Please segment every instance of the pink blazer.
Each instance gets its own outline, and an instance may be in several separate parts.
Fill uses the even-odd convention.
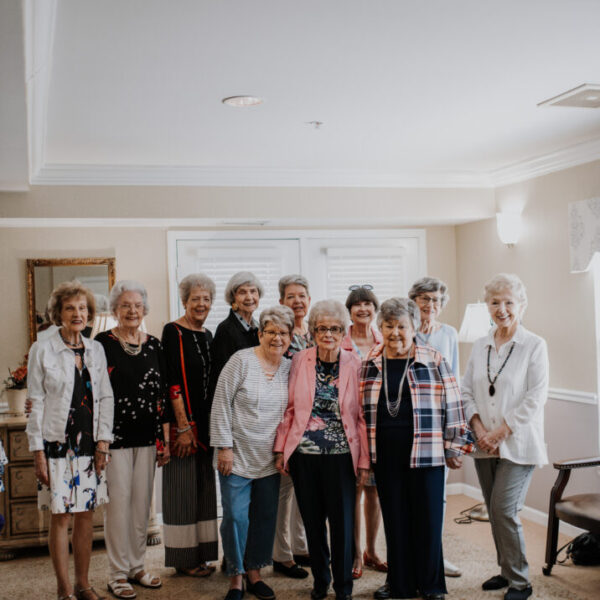
[[[285,466],[299,444],[308,425],[314,401],[316,382],[316,365],[317,347],[312,347],[295,354],[293,358],[289,378],[289,402],[283,418],[278,427],[274,447],[274,452],[283,452]],[[360,359],[354,354],[340,349],[339,401],[341,416],[352,457],[355,473],[358,468],[368,469],[370,465],[365,421],[359,399],[359,373],[361,365]]]

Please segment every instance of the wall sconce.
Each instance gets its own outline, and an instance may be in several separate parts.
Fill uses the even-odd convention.
[[[491,321],[488,309],[486,304],[482,302],[467,304],[465,312],[458,336],[460,342],[472,343],[478,339],[485,336],[488,332],[491,326]]]
[[[521,233],[522,225],[521,213],[496,213],[497,225],[497,232],[501,241],[509,247],[513,247],[518,241]]]

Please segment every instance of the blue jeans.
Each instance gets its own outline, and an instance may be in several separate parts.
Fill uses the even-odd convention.
[[[246,569],[258,569],[271,564],[276,524],[280,481],[279,473],[262,478],[250,479],[233,474],[227,476],[219,475],[223,516],[220,528],[223,549],[226,560],[226,575],[231,576],[245,573]]]

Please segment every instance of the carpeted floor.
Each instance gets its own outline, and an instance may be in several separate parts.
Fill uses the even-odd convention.
[[[480,585],[483,580],[498,572],[488,524],[456,525],[450,520],[461,510],[474,503],[471,499],[461,496],[449,497],[448,516],[444,540],[445,554],[464,570],[461,578],[447,578],[448,600],[497,600],[502,598],[503,592],[482,592]],[[596,600],[600,597],[600,569],[570,566],[556,566],[554,576],[544,577],[541,572],[543,556],[544,527],[526,523],[525,526],[535,599]],[[55,583],[49,558],[46,552],[39,551],[0,565],[0,599],[24,600],[30,598],[55,600]],[[137,588],[139,598],[143,600],[185,599],[218,600],[224,597],[229,581],[219,572],[206,579],[196,579],[174,575],[174,570],[163,568],[163,546],[148,547],[147,569],[162,576],[165,585],[159,590],[145,590]],[[292,580],[273,573],[270,567],[264,570],[265,579],[275,590],[279,600],[308,599],[311,587],[311,578],[304,580]],[[92,557],[91,580],[97,590],[111,597],[106,591],[106,555],[102,544],[97,544]],[[385,575],[365,569],[363,577],[355,582],[354,596],[356,600],[371,598],[374,590],[384,582]],[[378,544],[384,556],[384,542],[381,533]]]

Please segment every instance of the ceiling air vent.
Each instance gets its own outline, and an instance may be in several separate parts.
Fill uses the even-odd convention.
[[[593,108],[600,108],[600,84],[583,84],[579,86],[561,94],[539,103],[538,106],[559,106],[570,107]]]

